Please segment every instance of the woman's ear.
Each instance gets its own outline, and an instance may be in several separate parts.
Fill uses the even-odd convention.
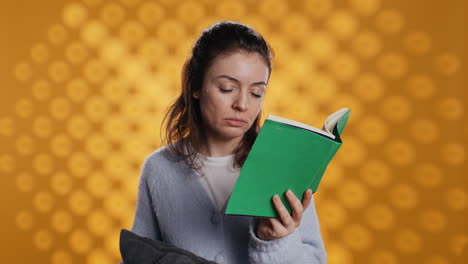
[[[193,98],[198,99],[199,99],[199,91],[195,91],[192,95]]]

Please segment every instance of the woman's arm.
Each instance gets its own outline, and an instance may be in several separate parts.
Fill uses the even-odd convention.
[[[131,231],[141,236],[147,237],[156,240],[161,240],[161,234],[159,228],[157,219],[155,215],[155,206],[152,197],[152,192],[155,180],[155,172],[150,164],[148,159],[146,159],[143,166],[139,181],[135,215]]]
[[[320,228],[316,212],[313,197],[310,204],[303,213],[300,225],[295,231],[284,237],[272,240],[263,240],[259,238],[256,231],[258,226],[258,220],[250,227],[250,235],[249,252],[250,262],[254,264],[269,263],[326,263],[326,253],[320,232]]]

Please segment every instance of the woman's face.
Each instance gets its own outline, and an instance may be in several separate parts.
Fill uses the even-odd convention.
[[[212,64],[208,69],[204,77],[202,88],[199,92],[195,93],[194,97],[200,99],[200,106],[203,124],[207,137],[224,140],[236,139],[240,140],[244,134],[252,125],[262,108],[269,72],[268,68],[262,57],[257,53],[250,53],[242,51],[217,56]]]

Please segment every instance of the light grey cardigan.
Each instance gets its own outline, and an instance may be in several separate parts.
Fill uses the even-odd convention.
[[[270,241],[261,240],[256,236],[254,231],[258,218],[224,215],[225,206],[221,211],[217,210],[193,170],[182,160],[169,151],[167,147],[162,147],[148,156],[143,165],[139,181],[136,209],[133,225],[131,229],[134,233],[156,240],[164,241],[218,263],[236,264],[251,263],[326,263],[326,254],[320,232],[319,225],[313,201],[304,213],[300,227],[293,233],[286,237]]]

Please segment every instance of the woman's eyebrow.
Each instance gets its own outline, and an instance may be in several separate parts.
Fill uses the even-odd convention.
[[[239,84],[240,84],[240,81],[231,76],[223,74],[221,75],[220,75],[214,78],[216,79],[221,78],[225,78],[235,82]],[[263,85],[267,86],[267,84],[265,82],[261,81],[260,82],[256,82],[251,84],[251,86],[256,85]]]

